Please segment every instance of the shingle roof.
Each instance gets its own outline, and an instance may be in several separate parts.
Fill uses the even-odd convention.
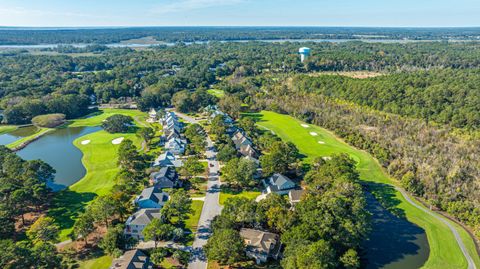
[[[280,187],[286,184],[294,184],[294,182],[287,177],[281,174],[275,173],[271,178],[271,180],[272,184],[280,188],[281,189]]]
[[[168,194],[155,187],[152,187],[144,189],[140,195],[137,200],[140,201],[146,200],[150,200],[158,204],[159,203],[163,201],[164,203],[167,199],[168,201]]]
[[[242,228],[240,231],[240,236],[244,239],[247,246],[251,250],[257,252],[261,252],[269,254],[279,248],[279,235],[273,233],[265,232],[258,230]]]
[[[304,190],[290,190],[288,196],[289,194],[289,197],[290,201],[294,203],[299,202],[304,192]]]
[[[147,255],[140,250],[136,249],[135,250],[131,250],[126,252],[122,256],[115,260],[113,262],[110,268],[113,269],[140,269],[147,268],[150,263]]]
[[[157,219],[161,217],[160,210],[161,209],[141,209],[128,218],[127,223],[129,225],[148,225],[154,218],[158,218]]]

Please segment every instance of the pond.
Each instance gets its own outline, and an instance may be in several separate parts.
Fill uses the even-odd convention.
[[[394,215],[385,209],[369,192],[365,192],[368,204],[367,209],[372,215],[372,230],[370,234],[369,239],[364,242],[363,247],[366,253],[362,256],[365,264],[363,268],[370,269],[376,269],[380,268],[389,269],[421,268],[427,260],[430,251],[426,234],[424,230],[418,226]]]
[[[34,134],[38,130],[37,127],[33,126],[27,126],[29,127],[25,127],[19,128],[11,132],[3,134],[0,135],[0,145],[7,145],[16,141],[20,139]]]
[[[72,128],[62,128],[46,134],[39,139],[31,143],[23,149],[17,152],[20,157],[26,160],[31,160],[40,159],[51,165],[56,171],[54,182],[47,184],[55,191],[57,191],[65,188],[73,184],[85,176],[86,170],[81,161],[83,154],[73,143],[74,140],[85,135],[101,130],[101,127],[76,127]]]

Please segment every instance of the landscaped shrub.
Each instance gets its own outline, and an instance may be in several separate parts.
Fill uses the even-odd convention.
[[[47,115],[43,115],[37,116],[32,119],[32,123],[36,126],[41,127],[52,128],[56,127],[65,123],[66,115],[64,114],[45,114]]]

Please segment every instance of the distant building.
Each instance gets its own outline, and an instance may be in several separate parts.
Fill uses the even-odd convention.
[[[274,259],[278,259],[281,247],[279,235],[273,233],[265,232],[259,230],[249,229],[244,228],[240,230],[240,235],[244,240],[246,247],[246,254],[247,256],[256,260],[257,264],[265,262],[270,258]]]
[[[124,234],[128,238],[134,238],[143,241],[144,239],[143,231],[148,224],[154,219],[160,219],[161,215],[160,213],[160,209],[140,209],[126,220]]]
[[[307,60],[311,53],[311,49],[307,47],[303,47],[299,49],[299,53],[301,57],[301,61],[302,63],[306,60]]]
[[[247,157],[255,158],[257,157],[257,153],[255,149],[253,147],[253,143],[242,131],[238,130],[233,134],[232,138],[233,144],[234,142],[235,147],[243,156]]]
[[[138,207],[142,209],[155,208],[162,208],[164,204],[168,201],[169,197],[169,195],[168,194],[157,187],[151,187],[143,190],[141,194],[137,196],[134,202]]]
[[[149,269],[153,268],[153,264],[150,261],[148,256],[143,252],[140,250],[136,249],[134,250],[126,251],[122,256],[117,259],[115,259],[110,267],[110,269]]]

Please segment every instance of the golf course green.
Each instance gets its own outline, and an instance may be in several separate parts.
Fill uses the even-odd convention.
[[[135,133],[117,134],[111,134],[102,130],[86,135],[75,140],[73,144],[83,152],[82,162],[87,171],[86,175],[77,182],[66,189],[57,193],[54,198],[49,214],[54,217],[61,229],[60,236],[61,241],[67,240],[77,216],[96,196],[104,195],[108,193],[115,184],[115,177],[118,171],[117,162],[117,152],[119,145],[111,143],[113,140],[121,137],[132,140],[138,148],[141,144],[141,140]],[[112,115],[117,114],[128,115],[134,117],[144,117],[145,113],[135,110],[105,109],[91,116],[85,118],[72,121],[69,127],[92,126],[96,126],[101,125],[102,121]]]
[[[245,115],[254,117],[258,120],[257,124],[262,128],[273,132],[285,141],[293,142],[298,148],[301,154],[305,155],[304,162],[309,162],[318,157],[328,157],[336,153],[347,153],[357,162],[357,166],[361,179],[366,185],[371,186],[370,190],[377,200],[390,211],[405,218],[425,230],[430,248],[430,254],[423,268],[467,268],[467,261],[460,248],[452,232],[447,225],[432,215],[428,214],[409,203],[393,186],[399,186],[398,182],[388,176],[383,170],[377,161],[369,153],[357,149],[343,142],[330,132],[322,128],[302,122],[290,116],[267,111]],[[480,269],[480,259],[475,249],[474,241],[465,230],[458,225],[452,223],[457,230],[470,255],[474,260],[475,265]],[[415,201],[420,206],[422,205]]]

